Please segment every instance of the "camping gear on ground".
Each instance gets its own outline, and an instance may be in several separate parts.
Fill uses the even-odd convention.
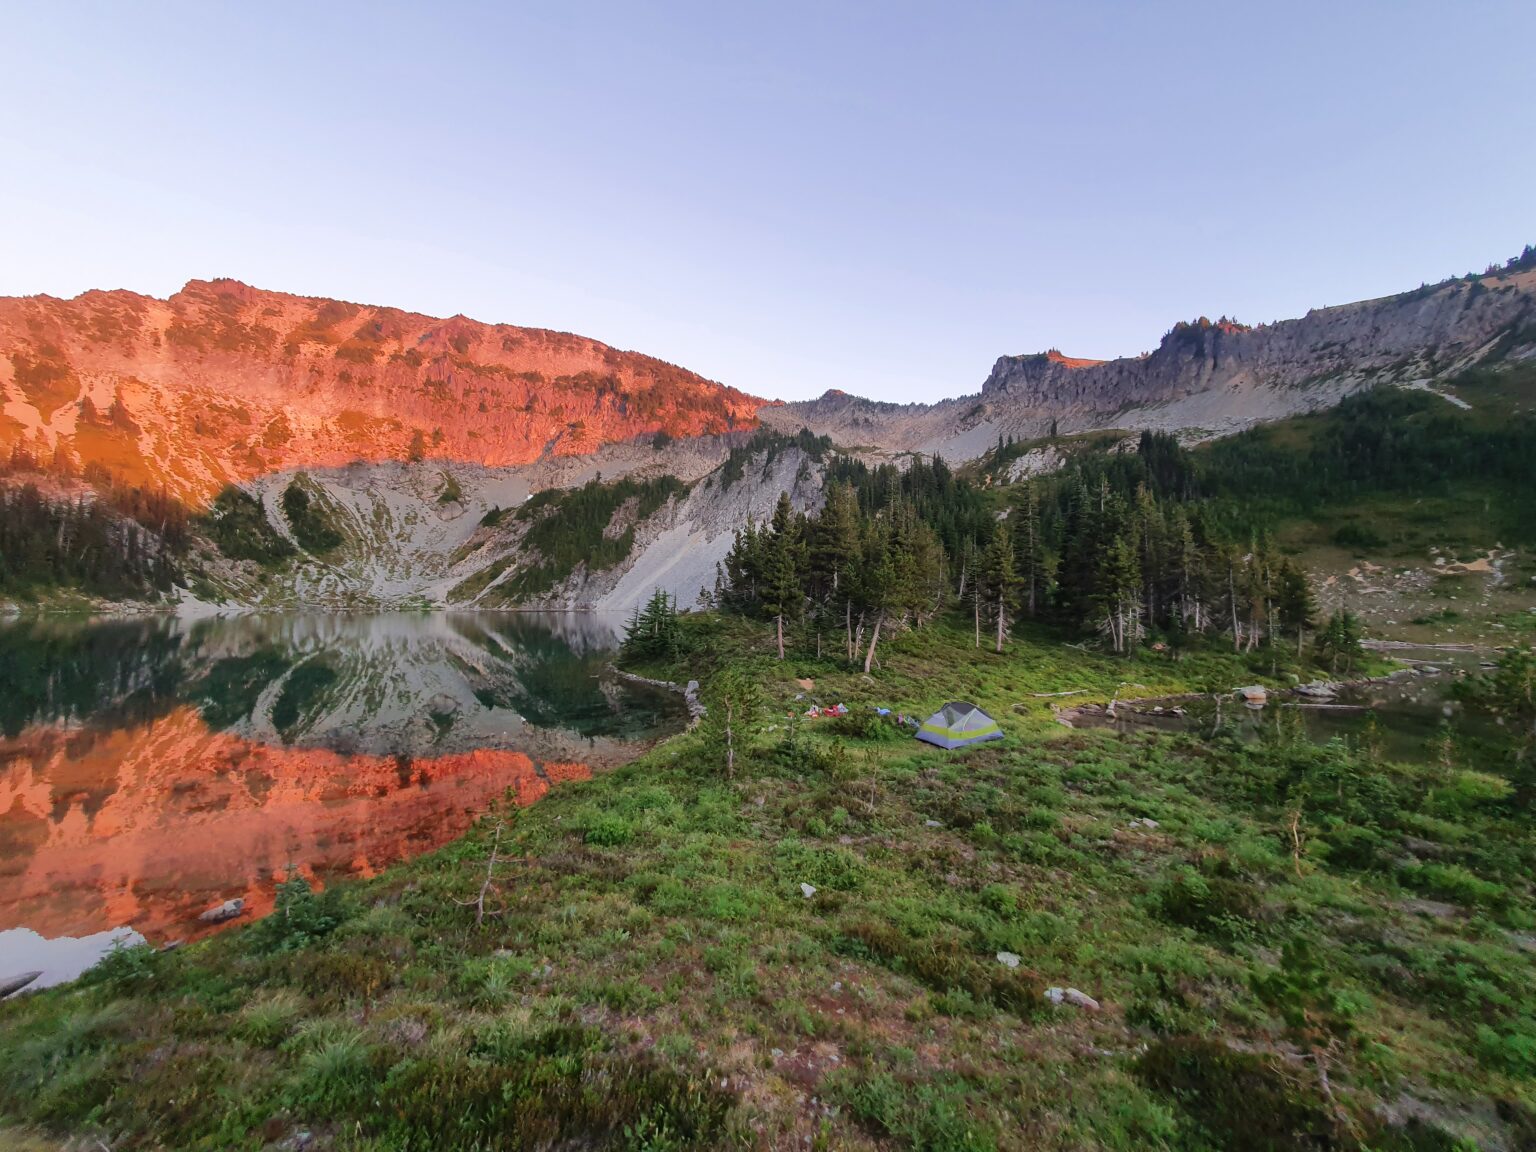
[[[822,706],[812,705],[802,714],[807,718],[834,717],[847,715],[849,710],[845,704],[840,703],[832,706]]]
[[[1004,737],[995,720],[975,705],[968,702],[951,702],[946,704],[919,727],[915,738],[946,749],[952,749]]]

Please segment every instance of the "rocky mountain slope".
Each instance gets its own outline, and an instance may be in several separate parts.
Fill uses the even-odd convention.
[[[1304,317],[1256,327],[1204,320],[1174,326],[1150,355],[1106,361],[1070,359],[1057,352],[998,358],[979,393],[926,405],[893,405],[830,392],[815,400],[763,411],[763,423],[788,431],[804,426],[843,443],[893,451],[938,452],[953,460],[974,459],[1005,434],[1026,440],[1046,435],[1054,424],[1063,433],[1099,428],[1158,429],[1210,436],[1336,403],[1343,395],[1377,383],[1429,388],[1473,364],[1536,356],[1536,258],[1528,248],[1524,258],[1482,276],[1456,279],[1391,297],[1313,310]]]
[[[1020,440],[1097,429],[1165,429],[1197,440],[1333,404],[1348,393],[1379,383],[1436,390],[1465,368],[1536,358],[1536,250],[1503,267],[1386,298],[1313,311],[1299,319],[1251,328],[1225,320],[1176,325],[1148,355],[1109,361],[1068,358],[1057,352],[999,358],[978,393],[928,404],[892,405],[832,392],[808,403],[768,404],[668,364],[576,336],[258,291],[234,281],[194,282],[165,302],[120,291],[0,300],[0,450],[19,447],[42,463],[103,466],[122,481],[164,486],[196,505],[233,480],[254,498],[254,513],[293,554],[278,563],[239,562],[206,547],[191,558],[188,599],[230,605],[349,607],[573,605],[627,611],[659,585],[688,605],[708,586],[736,527],[767,516],[781,489],[805,509],[819,502],[819,464],[783,443],[738,460],[734,486],[720,471],[758,423],[787,436],[806,428],[867,456],[934,451],[955,462],[977,458],[1006,435]],[[540,491],[574,489],[600,477],[672,484],[642,510],[629,497],[603,506],[604,523],[586,525],[610,554],[603,562],[561,562],[547,578],[526,578],[540,558],[525,542],[533,523],[515,510]],[[305,538],[287,507],[296,489],[334,539],[321,548]],[[1044,449],[1016,462],[1017,475],[1060,464]]]
[[[665,362],[566,333],[481,323],[458,316],[442,320],[391,309],[263,291],[232,280],[193,281],[164,301],[124,291],[88,292],[68,301],[44,296],[0,299],[0,453],[18,446],[47,461],[61,448],[78,465],[99,463],[127,482],[165,487],[194,503],[206,501],[226,483],[288,470],[429,456],[489,466],[526,464],[541,458],[586,455],[607,444],[654,436],[689,437],[750,426],[761,401]]]
[[[728,552],[735,530],[750,520],[767,521],[781,491],[788,491],[799,510],[820,506],[822,465],[795,446],[738,447],[742,475],[732,483],[724,479],[727,442],[698,438],[670,451],[616,445],[595,455],[510,469],[436,462],[375,464],[274,474],[248,482],[269,524],[296,549],[292,556],[272,564],[234,563],[210,550],[198,554],[189,599],[217,606],[332,609],[566,607],[625,614],[659,587],[686,605],[714,586],[715,566]],[[550,586],[530,595],[513,591],[518,575],[545,559],[525,541],[532,522],[512,514],[534,492],[572,488],[595,480],[654,479],[666,475],[680,490],[641,516],[628,502],[617,505],[601,531],[610,538],[632,530],[633,544],[609,566],[580,563]],[[340,542],[322,554],[305,550],[285,509],[284,494],[293,486],[301,487]],[[457,493],[451,502],[441,498],[449,482]]]

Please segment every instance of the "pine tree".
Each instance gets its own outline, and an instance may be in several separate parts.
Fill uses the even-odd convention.
[[[763,706],[762,691],[751,675],[737,667],[727,666],[710,679],[703,692],[705,711],[699,729],[706,746],[723,764],[726,778],[733,778],[739,748],[745,745],[750,737],[752,726]]]
[[[1099,560],[1104,544],[1101,538],[1101,517],[1083,475],[1079,474],[1071,494],[1061,533],[1060,561],[1057,581],[1058,605],[1063,622],[1075,627],[1085,627],[1094,616],[1096,578]]]
[[[1039,497],[1035,486],[1031,484],[1026,488],[1025,499],[1020,510],[1020,526],[1014,538],[1018,572],[1022,585],[1022,607],[1030,618],[1036,617],[1043,605],[1047,580],[1045,544],[1040,517]]]
[[[1006,522],[1000,522],[996,526],[983,563],[983,579],[986,592],[986,600],[994,630],[994,650],[1001,654],[1008,632],[1008,622],[1020,583],[1014,564],[1014,549],[1011,533]]]
[[[1317,654],[1320,660],[1327,660],[1332,674],[1337,674],[1341,662],[1347,672],[1353,669],[1355,661],[1362,657],[1361,634],[1357,618],[1346,609],[1339,609],[1331,615],[1317,641]]]
[[[1175,606],[1174,611],[1181,629],[1189,629],[1198,632],[1204,632],[1205,576],[1202,556],[1189,518],[1181,506],[1175,505],[1170,512],[1167,533],[1167,556],[1170,580],[1169,591]]]
[[[795,515],[787,492],[782,492],[775,510],[764,551],[764,574],[763,601],[765,610],[775,619],[777,659],[784,660],[784,627],[786,620],[798,620],[804,604],[803,580],[805,567],[801,525]]]
[[[1123,534],[1116,536],[1102,555],[1096,584],[1101,630],[1110,637],[1113,651],[1118,654],[1127,653],[1143,634],[1140,567],[1135,550],[1127,536]]]
[[[1306,631],[1314,626],[1317,607],[1310,584],[1305,575],[1288,560],[1281,563],[1276,576],[1275,601],[1277,614],[1284,625],[1295,630],[1297,638],[1297,654],[1299,658],[1303,651]]]
[[[831,621],[841,618],[845,636],[847,656],[852,659],[852,603],[860,552],[858,503],[853,491],[846,483],[834,482],[828,485],[824,506],[809,530],[809,556],[810,585],[819,618]]]
[[[760,531],[754,521],[750,521],[735,533],[732,546],[725,559],[723,606],[736,613],[744,615],[756,612],[761,604],[760,595],[763,579],[765,531]]]
[[[873,615],[871,634],[863,665],[864,674],[868,675],[873,667],[880,635],[888,615],[899,598],[900,592],[897,573],[893,564],[890,534],[886,524],[877,521],[869,524],[864,535],[861,575],[858,597],[861,606],[859,632],[862,633],[864,617]],[[860,640],[856,633],[855,646],[856,651]]]
[[[675,660],[681,651],[681,632],[676,602],[664,590],[657,588],[643,608],[637,606],[627,627],[621,650],[626,658],[636,659]]]

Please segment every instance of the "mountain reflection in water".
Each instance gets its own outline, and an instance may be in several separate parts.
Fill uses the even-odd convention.
[[[244,616],[190,622],[173,619],[85,623],[38,619],[0,624],[0,975],[45,965],[27,962],[24,927],[51,939],[132,927],[153,942],[196,935],[199,913],[228,898],[244,897],[251,916],[270,910],[275,879],[291,864],[316,879],[363,873],[445,844],[502,795],[530,804],[554,784],[630,758],[683,719],[677,699],[605,674],[614,636],[604,621],[590,617],[469,614]]]

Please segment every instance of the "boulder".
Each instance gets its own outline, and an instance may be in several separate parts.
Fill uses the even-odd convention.
[[[1298,685],[1294,691],[1299,695],[1312,699],[1326,700],[1334,698],[1338,693],[1339,686],[1333,683],[1325,681],[1315,681],[1310,683]]]
[[[198,916],[198,920],[205,923],[221,923],[237,917],[242,914],[244,907],[244,898],[233,898],[205,911]]]
[[[1045,993],[1046,999],[1053,1004],[1069,1003],[1077,1007],[1091,1011],[1099,1011],[1101,1007],[1100,1002],[1075,988],[1048,987]]]
[[[0,999],[7,997],[27,986],[39,978],[43,973],[39,971],[31,971],[0,979]]]

